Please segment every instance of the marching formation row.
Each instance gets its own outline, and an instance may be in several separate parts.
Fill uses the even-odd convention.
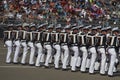
[[[101,28],[101,26],[94,27],[90,25],[89,26],[79,25],[75,25],[77,24],[70,25],[70,24],[63,27],[60,24],[56,25],[52,24],[48,25],[47,23],[37,26],[34,24],[27,24],[27,23],[23,25],[21,24],[14,26],[16,25],[8,25],[8,29],[4,32],[4,41],[6,46],[8,50],[6,58],[6,63],[10,63],[11,61],[11,54],[13,51],[13,47],[15,48],[14,51],[13,63],[18,63],[19,54],[21,49],[23,50],[21,58],[21,64],[26,64],[26,59],[28,52],[29,48],[30,49],[30,53],[29,62],[30,65],[41,66],[41,62],[43,63],[44,61],[44,66],[46,67],[50,67],[49,62],[50,64],[53,60],[55,69],[59,69],[60,68],[59,64],[61,60],[62,64],[62,68],[63,70],[67,70],[68,69],[68,65],[70,65],[71,69],[71,71],[76,71],[76,68],[79,67],[81,72],[86,72],[86,69],[89,68],[89,73],[92,74],[94,73],[94,70],[100,70],[100,74],[102,75],[106,74],[106,70],[108,75],[109,76],[113,76],[113,73],[117,71],[118,60],[119,56],[119,50],[120,42],[119,29],[117,28],[105,27],[107,28]],[[36,62],[34,59],[36,58],[34,58],[37,53],[37,55]]]

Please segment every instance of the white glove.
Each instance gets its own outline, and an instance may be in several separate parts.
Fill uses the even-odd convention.
[[[118,56],[120,57],[120,53]]]
[[[5,47],[6,47],[5,43],[4,46]]]

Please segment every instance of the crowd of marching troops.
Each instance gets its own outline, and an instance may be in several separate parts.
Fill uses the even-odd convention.
[[[110,28],[112,27],[106,27],[102,28],[101,26],[94,26],[90,25],[84,26],[86,25],[69,24],[65,26],[61,26],[61,24],[57,24],[57,25],[52,24],[44,23],[40,25],[30,24],[24,23],[26,24],[22,24],[14,25],[12,24],[8,25],[8,29],[4,32],[4,41],[5,45],[7,48],[6,63],[11,63],[11,62],[15,63],[15,64],[19,62],[24,65],[25,63],[26,65],[26,59],[29,53],[29,65],[33,65],[37,67],[41,66],[44,62],[44,68],[49,68],[51,63],[53,62],[55,70],[56,69],[68,70],[68,67],[70,67],[72,72],[76,72],[79,67],[79,70],[83,73],[87,72],[87,71],[91,74],[95,74],[95,70],[99,70],[100,74],[103,75],[107,74],[109,76],[113,76],[113,72],[117,72],[118,59],[120,55],[119,56],[120,48],[120,38],[119,31],[118,27]],[[14,53],[13,60],[11,58],[11,54]],[[22,50],[22,54],[20,57],[21,48]],[[20,59],[17,58],[21,57],[20,58]]]

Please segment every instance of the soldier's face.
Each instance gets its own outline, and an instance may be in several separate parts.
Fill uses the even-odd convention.
[[[39,28],[39,31],[42,31],[43,29],[44,28]]]
[[[112,34],[119,35],[119,32],[115,31],[116,32],[112,32],[114,33]]]
[[[73,33],[78,33],[78,32],[77,28],[76,30],[73,30]]]
[[[82,31],[84,29],[80,28],[79,31]]]
[[[70,33],[70,30],[68,29],[64,30],[68,33]]]
[[[107,33],[110,33],[111,32],[110,28],[108,31],[107,29]]]
[[[19,25],[18,30],[22,30],[22,26],[20,26]]]
[[[106,31],[102,31],[101,33],[106,35],[108,33]]]
[[[24,27],[24,30],[28,31],[29,30],[29,26],[25,26],[27,27]]]
[[[34,27],[30,29],[33,31],[35,31],[37,29]]]
[[[46,28],[44,25],[42,29],[44,32]]]
[[[83,32],[88,33],[88,30],[86,29],[84,29]]]
[[[101,29],[98,29],[97,32],[101,32]]]
[[[96,30],[92,30],[93,33],[97,33],[97,31]]]
[[[10,27],[9,30],[13,30],[13,27]]]
[[[53,28],[51,28],[47,31],[52,32],[53,30]]]
[[[56,29],[57,32],[61,32],[61,29]]]

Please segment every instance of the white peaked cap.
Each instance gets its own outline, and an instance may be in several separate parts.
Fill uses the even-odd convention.
[[[57,28],[61,28],[62,27],[61,24],[59,24],[55,27]]]
[[[23,27],[28,26],[30,25],[27,23],[23,23]]]
[[[54,24],[51,24],[47,27],[49,28],[53,28]]]
[[[67,29],[71,27],[70,23],[69,25],[67,25],[63,28],[66,29]]]
[[[119,29],[120,28],[116,27],[111,30],[113,31],[118,31]]]

